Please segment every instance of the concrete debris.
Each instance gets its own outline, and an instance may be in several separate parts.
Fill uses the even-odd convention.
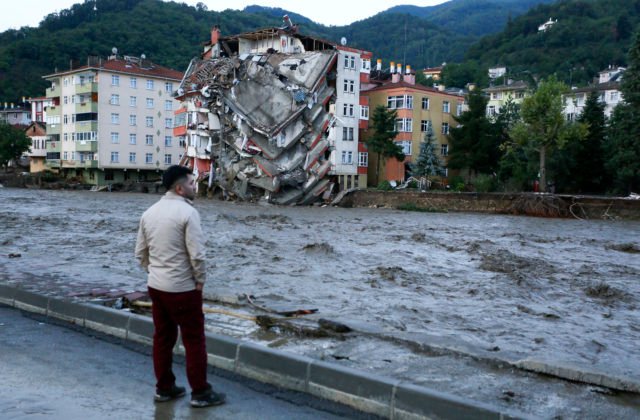
[[[328,83],[334,71],[338,52],[334,49],[293,53],[282,53],[271,50],[267,53],[239,54],[192,60],[175,96],[183,101],[184,116],[177,115],[177,120],[184,119],[187,152],[181,163],[191,166],[200,181],[208,179],[211,189],[220,188],[225,197],[246,200],[254,200],[264,196],[270,202],[283,205],[298,204],[311,204],[333,188],[333,184],[327,177],[331,168],[328,136],[331,125],[330,103],[335,102],[335,87]]]

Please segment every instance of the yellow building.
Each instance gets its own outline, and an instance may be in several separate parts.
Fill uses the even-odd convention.
[[[380,165],[380,179],[376,179],[377,157],[375,153],[370,153],[369,171],[368,176],[369,184],[374,186],[384,180],[404,181],[408,176],[410,163],[416,160],[420,152],[420,146],[429,127],[433,130],[434,141],[441,165],[445,168],[445,179],[448,174],[446,170],[449,150],[448,134],[451,128],[458,126],[453,117],[461,114],[465,109],[465,97],[458,94],[453,94],[420,85],[415,85],[415,76],[407,74],[402,76],[395,73],[390,81],[361,92],[367,96],[371,113],[377,106],[382,105],[388,109],[397,111],[396,129],[399,133],[395,139],[402,147],[406,157],[404,161],[400,162],[393,158],[388,159]],[[362,133],[365,140],[371,135],[368,128],[364,128]]]
[[[529,86],[523,81],[508,81],[506,84],[493,86],[482,90],[488,95],[489,99],[487,105],[487,116],[494,117],[500,112],[500,108],[502,107],[510,100],[517,104],[521,104],[525,97],[529,96]]]

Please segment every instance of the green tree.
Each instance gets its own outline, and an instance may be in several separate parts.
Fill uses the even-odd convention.
[[[477,89],[470,92],[468,96],[469,109],[453,119],[460,125],[450,130],[449,141],[451,148],[449,155],[448,167],[452,169],[468,169],[469,175],[481,173],[490,174],[497,170],[500,153],[499,147],[500,143],[500,136],[496,128],[487,117],[486,112],[487,98]]]
[[[606,165],[614,180],[616,192],[627,193],[640,190],[640,31],[636,36],[635,41],[628,54],[628,67],[624,74],[621,89],[625,103],[617,106],[612,117],[608,135],[609,151]]]
[[[429,126],[425,134],[423,142],[420,145],[420,152],[416,162],[410,165],[410,172],[412,176],[420,178],[425,176],[428,182],[431,176],[436,176],[442,174],[442,168],[438,157],[436,153],[432,128]]]
[[[380,105],[375,108],[371,118],[371,125],[373,129],[373,133],[366,141],[369,150],[378,155],[376,170],[376,179],[379,183],[380,164],[382,159],[395,158],[399,161],[403,161],[405,157],[401,147],[394,140],[398,133],[396,129],[396,120],[397,114],[395,110],[388,110],[384,105]]]
[[[0,166],[5,166],[5,169],[10,161],[19,159],[22,154],[30,150],[31,140],[23,131],[8,124],[0,124]]]
[[[576,149],[575,153],[578,164],[573,175],[577,192],[603,193],[605,189],[605,149],[604,145],[606,133],[606,118],[604,112],[605,108],[605,104],[600,101],[597,93],[593,91],[587,99],[583,111],[578,120],[580,122],[588,126],[588,131],[584,140],[580,142],[573,142],[572,146]]]
[[[566,91],[566,86],[553,76],[547,80],[541,82],[533,95],[524,99],[522,104],[521,113],[522,121],[518,122],[511,130],[509,134],[513,141],[509,146],[521,147],[525,149],[532,149],[537,152],[539,161],[538,170],[539,170],[540,186],[542,192],[546,191],[547,176],[546,172],[548,155],[558,148],[562,148],[569,139],[580,139],[586,135],[586,127],[579,123],[567,123],[563,113],[563,104],[562,93]]]

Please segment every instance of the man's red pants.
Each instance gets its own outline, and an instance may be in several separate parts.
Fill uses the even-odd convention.
[[[175,383],[175,377],[172,371],[173,349],[176,343],[179,327],[186,354],[186,371],[188,381],[193,393],[199,393],[211,388],[207,381],[207,357],[204,327],[204,315],[202,309],[202,292],[197,290],[177,293],[170,293],[148,287],[148,291],[153,303],[152,312],[154,325],[153,348],[153,357],[154,369],[157,381],[156,386],[157,390],[170,390]]]

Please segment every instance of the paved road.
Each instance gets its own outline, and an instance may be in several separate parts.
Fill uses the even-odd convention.
[[[125,347],[106,337],[85,334],[82,330],[76,330],[44,322],[44,319],[0,305],[0,416],[4,419],[33,419],[45,417],[49,419],[116,418],[140,419],[328,419],[366,417],[348,408],[302,394],[281,390],[220,371],[210,372],[209,380],[217,390],[225,391],[228,401],[224,406],[202,409],[191,409],[188,395],[175,402],[157,404],[153,402],[154,381],[149,347]],[[179,362],[175,369],[179,384],[187,385],[183,364]]]

